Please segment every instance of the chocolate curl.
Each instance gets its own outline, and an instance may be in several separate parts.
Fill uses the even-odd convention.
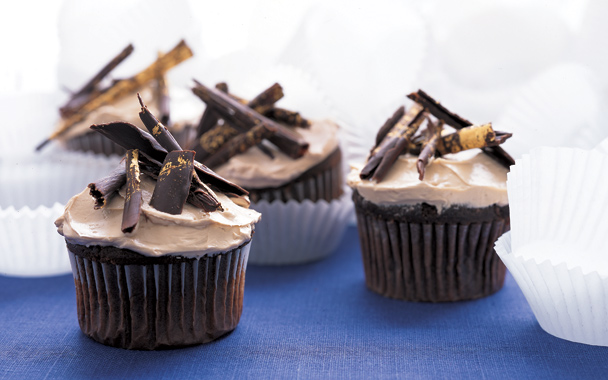
[[[448,110],[437,101],[421,90],[419,90],[415,93],[410,93],[407,97],[422,105],[433,115],[447,124],[457,129],[461,129],[473,125],[471,122]],[[515,164],[515,160],[503,149],[498,146],[491,146],[482,148],[484,152],[503,165],[508,168]]]
[[[194,155],[195,151],[173,151],[168,153],[163,163],[152,197],[150,201],[150,205],[159,211],[175,215],[181,214],[184,205],[190,192],[190,188],[192,181]]]
[[[386,135],[378,146],[373,149],[367,162],[359,175],[362,179],[383,177],[394,161],[398,156],[394,150],[396,148],[400,148],[399,153],[408,147],[411,139],[424,119],[424,109],[421,105],[415,104],[405,113]],[[375,174],[384,160],[382,172],[378,175]],[[389,151],[393,152],[386,156]],[[407,140],[404,142],[399,142],[402,140]]]
[[[71,99],[64,106],[60,108],[60,115],[64,118],[76,113],[82,105],[86,103],[87,97],[96,90],[97,85],[115,68],[133,52],[134,48],[132,44],[130,44],[126,47],[106,65],[90,80],[78,91],[72,95]]]
[[[437,144],[437,152],[442,155],[452,153],[457,153],[466,150],[478,148],[483,148],[495,146],[501,144],[511,137],[512,133],[496,132],[492,129],[491,123],[463,128],[451,134],[442,137]]]
[[[263,115],[269,118],[280,123],[295,127],[304,128],[310,128],[310,122],[304,118],[297,112],[289,110],[282,108],[274,107],[266,111]]]
[[[131,149],[137,149],[142,152],[158,161],[162,162],[166,158],[167,150],[156,141],[153,136],[139,128],[127,122],[111,122],[113,123],[91,125],[91,129],[102,134],[117,144],[128,150]]]
[[[181,148],[173,136],[168,130],[147,108],[144,104],[142,99],[139,93],[137,93],[137,97],[141,106],[141,110],[139,113],[140,118],[148,130],[152,135],[168,152],[176,150],[181,150]]]
[[[257,113],[263,114],[273,108],[273,105],[284,96],[282,87],[278,83],[274,83],[274,84],[250,101],[246,103],[249,108],[254,109]]]
[[[375,148],[379,145],[389,132],[397,123],[403,116],[405,113],[405,107],[401,105],[394,113],[391,117],[387,119],[383,126],[379,130],[376,137]]]
[[[142,197],[142,193],[140,185],[140,170],[138,158],[139,157],[139,153],[137,149],[127,150],[125,166],[126,172],[126,191],[121,230],[124,233],[129,233],[134,230],[139,220],[141,212]]]
[[[263,116],[250,108],[236,101],[225,94],[213,89],[211,89],[195,81],[196,85],[191,90],[209,106],[213,106],[221,116],[231,124],[241,129],[248,130],[261,123],[274,132],[273,136],[268,140],[278,147],[285,154],[295,159],[304,155],[308,148],[308,143],[295,133]]]
[[[433,124],[431,120],[427,118],[428,131],[430,136],[418,156],[417,168],[419,175],[419,179],[421,182],[424,178],[425,172],[425,168],[428,164],[430,158],[434,156],[438,142],[440,141],[443,127],[443,120],[439,120],[437,125]]]
[[[90,195],[94,198],[95,202],[94,208],[99,209],[103,208],[108,203],[111,198],[126,182],[126,172],[125,165],[121,162],[109,175],[88,185],[90,191]]]
[[[249,192],[236,184],[229,181],[220,176],[206,166],[197,161],[194,161],[194,167],[196,172],[201,179],[205,182],[216,188],[220,191],[226,194],[233,194],[236,196],[244,196],[249,194]]]
[[[216,167],[228,161],[232,157],[247,150],[252,147],[260,143],[264,139],[270,138],[275,133],[264,124],[259,124],[247,132],[232,139],[224,145],[214,154],[207,159],[206,164],[210,167]]]
[[[216,111],[214,111],[212,107],[207,106],[200,120],[197,128],[197,132],[196,136],[200,137],[217,125],[219,120],[219,116]],[[225,82],[217,83],[215,87],[220,91],[228,94],[228,86]]]
[[[68,131],[76,124],[81,121],[92,111],[104,105],[112,103],[132,93],[150,81],[165,73],[170,69],[188,58],[192,57],[193,53],[183,40],[179,44],[166,54],[158,58],[155,62],[139,73],[130,78],[118,81],[111,87],[97,96],[89,99],[79,110],[79,112],[63,120],[59,128],[51,134],[51,136],[36,147],[36,150],[40,150],[50,141],[62,135]]]

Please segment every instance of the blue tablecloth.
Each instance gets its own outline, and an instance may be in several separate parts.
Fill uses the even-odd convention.
[[[504,288],[497,294],[481,300],[449,304],[419,304],[386,299],[366,290],[356,230],[350,227],[337,252],[325,261],[295,267],[248,267],[244,310],[238,329],[214,343],[195,347],[155,352],[130,351],[103,346],[84,336],[78,328],[73,280],[71,275],[34,279],[0,277],[0,379],[109,378],[149,379],[156,378],[186,379],[191,378],[283,378],[287,379],[340,378],[487,378],[549,379],[562,378],[608,378],[608,348],[588,346],[558,339],[541,330],[513,278],[508,275]]]

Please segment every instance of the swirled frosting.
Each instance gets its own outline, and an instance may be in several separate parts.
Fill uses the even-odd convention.
[[[125,191],[124,187],[103,209],[94,210],[94,199],[89,194],[89,188],[70,199],[62,216],[55,221],[59,233],[69,242],[76,244],[110,246],[129,249],[147,256],[177,255],[187,257],[199,257],[206,254],[223,252],[236,248],[252,237],[254,225],[260,218],[260,214],[256,211],[238,206],[222,193],[215,193],[225,211],[206,212],[187,203],[180,215],[173,215],[159,211],[148,205],[154,189],[154,181],[142,173],[141,182],[143,201],[139,223],[133,232],[125,234],[121,230]]]
[[[350,187],[357,190],[362,197],[374,203],[384,205],[395,205],[399,204],[408,205],[424,202],[436,206],[439,212],[442,208],[454,205],[461,205],[478,208],[485,207],[495,204],[503,206],[508,204],[506,182],[508,169],[477,149],[475,149],[432,159],[427,166],[424,179],[420,181],[416,166],[417,157],[408,154],[400,156],[381,182],[360,179],[359,174],[363,166],[353,166],[348,176],[347,181]]]
[[[296,178],[309,169],[322,161],[339,146],[338,133],[339,128],[337,124],[329,120],[312,121],[310,128],[300,128],[296,131],[309,143],[309,149],[303,157],[294,159],[271,147],[275,157],[271,158],[254,146],[243,153],[235,156],[226,163],[218,167],[215,171],[221,176],[246,188],[255,189],[280,186]]]

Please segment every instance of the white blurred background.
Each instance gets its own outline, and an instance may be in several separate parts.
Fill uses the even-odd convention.
[[[0,102],[4,119],[3,128],[36,143],[51,131],[58,116],[56,108],[68,98],[63,88],[77,89],[128,43],[134,43],[135,53],[112,73],[114,77],[129,76],[151,63],[159,50],[168,50],[184,37],[193,49],[196,57],[172,70],[169,77],[172,87],[186,89],[192,76],[210,85],[223,79],[241,96],[251,96],[277,80],[284,85],[286,105],[314,117],[330,116],[342,122],[350,160],[361,160],[381,123],[401,104],[408,104],[405,95],[421,87],[456,112],[476,123],[493,121],[495,129],[514,132],[514,136],[504,147],[517,157],[537,145],[593,147],[607,136],[608,54],[604,41],[608,34],[608,2],[603,0],[391,1],[264,1],[112,0],[101,2],[69,0],[1,2],[0,45],[3,58],[0,62]],[[5,138],[0,148],[15,144]]]

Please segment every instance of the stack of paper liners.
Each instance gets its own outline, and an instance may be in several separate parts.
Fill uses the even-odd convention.
[[[508,188],[511,209],[512,231],[500,238],[496,245],[497,252],[521,288],[541,327],[550,334],[567,340],[594,345],[608,345],[608,273],[606,269],[605,238],[608,234],[608,219],[606,213],[608,206],[608,156],[598,152],[566,148],[538,148],[519,159],[509,175]],[[564,252],[564,247],[568,247],[569,252]]]

